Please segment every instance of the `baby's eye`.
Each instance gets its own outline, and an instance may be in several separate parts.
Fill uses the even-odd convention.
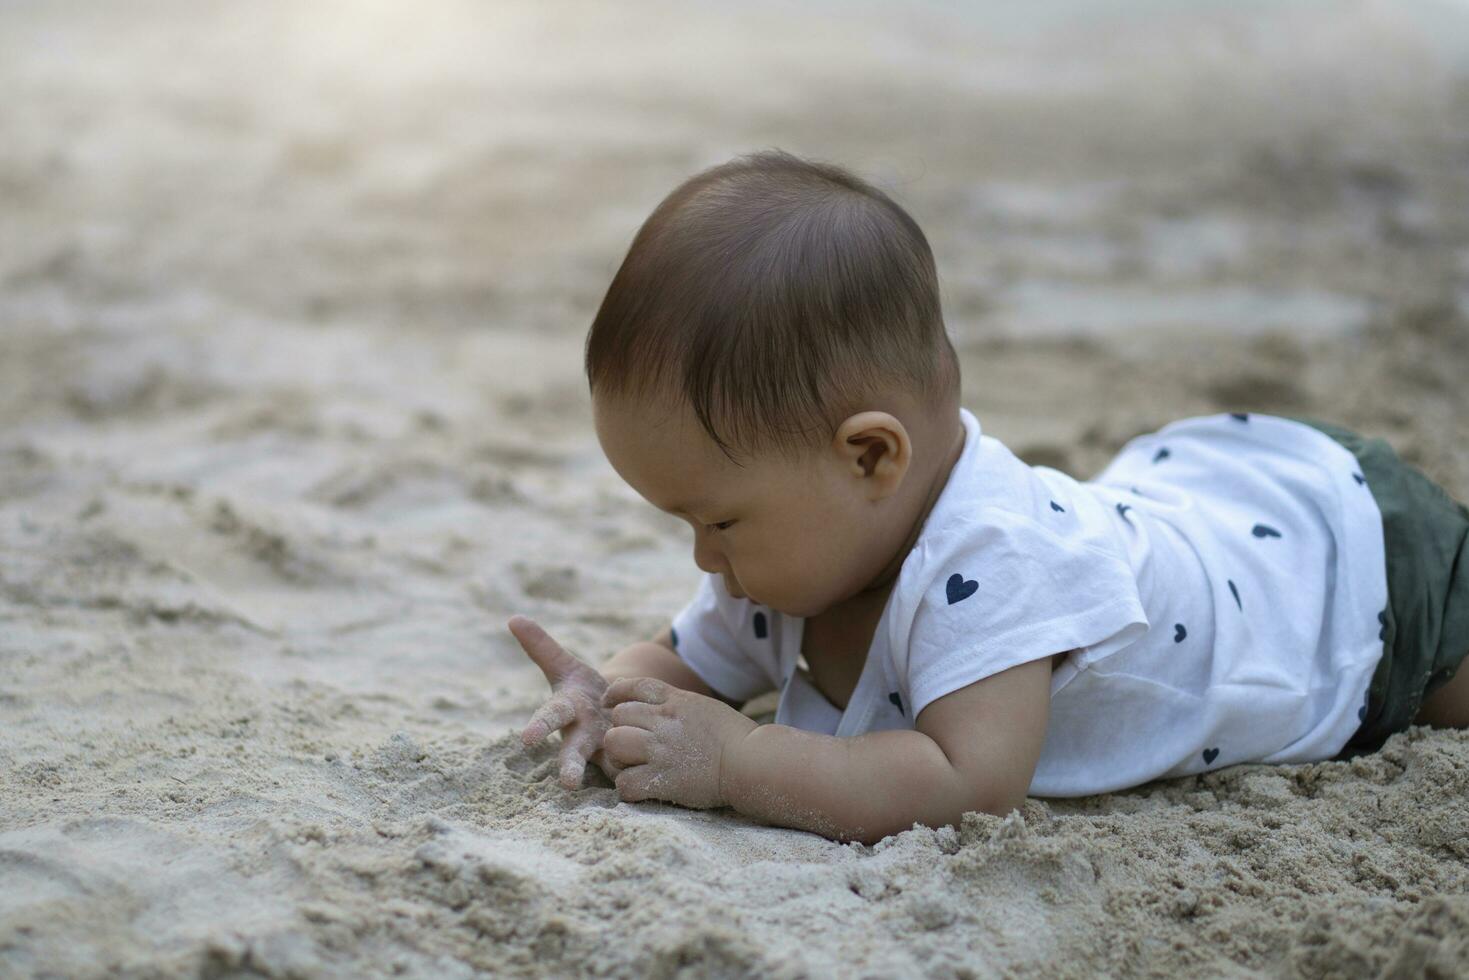
[[[736,522],[733,519],[705,525],[707,529],[713,532],[723,531]]]

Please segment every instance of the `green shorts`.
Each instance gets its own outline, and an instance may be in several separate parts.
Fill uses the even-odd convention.
[[[1371,680],[1364,721],[1342,751],[1345,756],[1377,749],[1390,735],[1410,727],[1428,693],[1451,678],[1469,651],[1469,511],[1415,468],[1400,459],[1385,440],[1365,437],[1344,428],[1312,419],[1293,418],[1322,431],[1354,454],[1383,518],[1389,605],[1382,617],[1383,656]]]

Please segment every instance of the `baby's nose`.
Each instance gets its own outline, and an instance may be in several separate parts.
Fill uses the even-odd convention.
[[[707,550],[696,548],[694,552],[694,559],[696,566],[706,573],[716,574],[722,574],[725,570],[723,562],[715,559]]]
[[[694,547],[694,560],[697,567],[708,573],[723,573],[727,570],[724,560],[717,550],[709,546],[706,535],[700,532],[696,532]]]

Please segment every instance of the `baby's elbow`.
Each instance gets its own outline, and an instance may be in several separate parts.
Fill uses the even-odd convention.
[[[1006,796],[986,802],[983,806],[976,808],[976,812],[983,813],[1004,818],[1012,812],[1022,807],[1027,795],[1022,793],[1017,795]]]
[[[946,822],[957,826],[964,813],[978,813],[1004,817],[1023,805],[1028,795],[1036,767],[1033,761],[1012,752],[999,751],[951,760],[942,795],[933,800]]]
[[[914,820],[907,824],[871,831],[859,828],[837,837],[840,842],[855,842],[871,846],[888,837],[921,826],[936,830],[947,828],[960,829],[964,814],[972,812],[986,814],[1003,818],[1019,807],[1024,801],[1024,795],[1015,801],[997,801],[955,808],[942,814],[932,814]]]
[[[937,830],[952,826],[956,831],[961,827],[964,814],[973,812],[1003,818],[1022,806],[1027,793],[1021,792],[1017,794],[974,796],[956,804],[952,803],[937,812],[932,811],[925,817],[918,819],[915,823]],[[881,833],[870,839],[862,839],[862,843],[871,844],[883,838]],[[899,829],[910,829],[913,824]]]
[[[1028,784],[1023,786],[1013,784],[987,787],[983,792],[973,794],[963,803],[962,812],[973,812],[991,815],[1004,818],[1015,810],[1022,807],[1028,794]]]
[[[942,813],[930,811],[925,817],[909,818],[909,822],[887,826],[880,825],[872,830],[865,827],[853,827],[828,835],[833,839],[843,843],[853,842],[871,846],[889,837],[918,826],[926,826],[936,830],[947,827],[960,828],[964,814],[971,812],[981,813],[1003,818],[1023,805],[1027,794],[1022,793],[988,797],[945,808]]]
[[[831,836],[845,842],[856,842],[871,846],[888,837],[920,825],[938,829],[951,826],[958,830],[965,813],[974,812],[1004,817],[1022,806],[1028,794],[1030,779],[1010,778],[993,779],[952,771],[942,783],[928,785],[920,791],[906,793],[894,799],[878,814],[867,813],[868,818]]]

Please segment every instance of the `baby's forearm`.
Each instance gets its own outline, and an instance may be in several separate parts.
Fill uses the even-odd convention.
[[[600,667],[600,671],[609,683],[621,677],[654,677],[681,689],[711,696],[711,690],[702,680],[673,650],[657,642],[638,642],[622,649]]]
[[[763,822],[812,831],[834,839],[873,843],[890,834],[908,829],[916,822],[935,827],[955,823],[966,810],[1008,811],[1010,804],[955,769],[937,742],[916,730],[882,731],[855,737],[839,738],[774,724],[756,727],[731,749],[724,763],[721,793],[729,806]]]

